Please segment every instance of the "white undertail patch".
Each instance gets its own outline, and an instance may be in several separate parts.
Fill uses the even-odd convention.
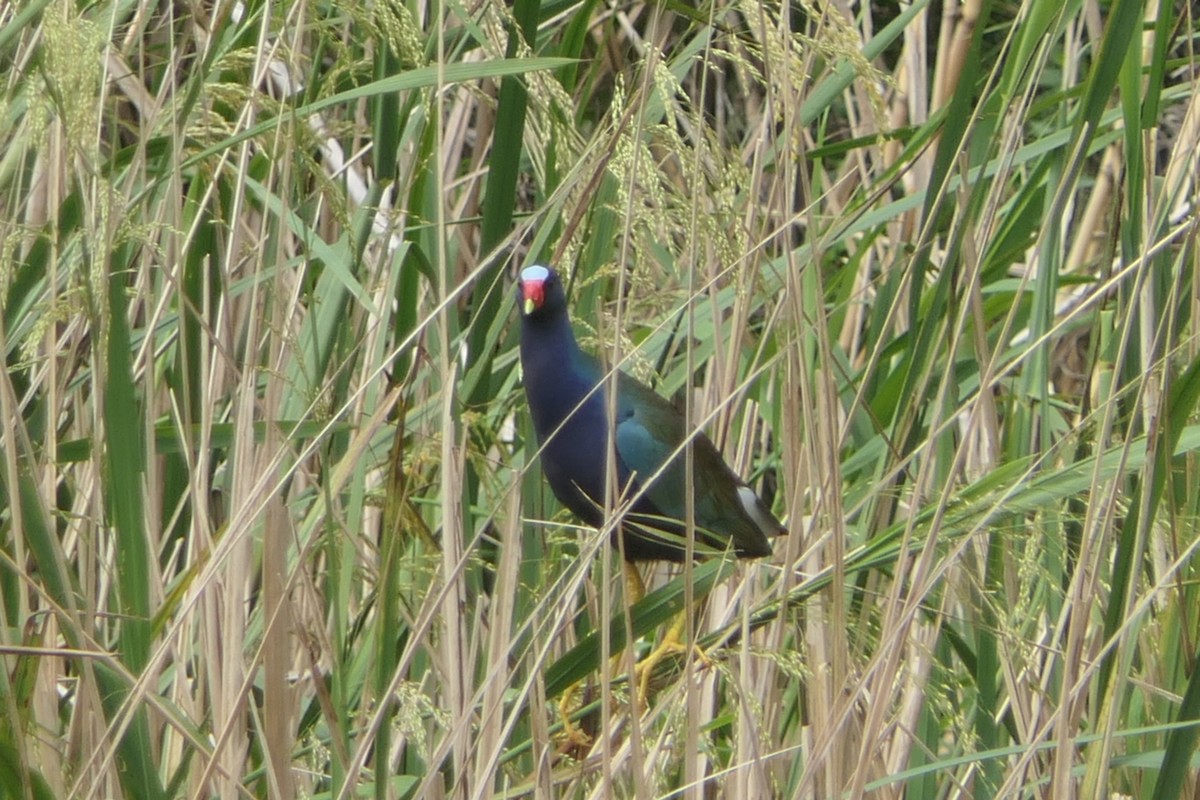
[[[756,494],[749,486],[743,485],[737,487],[737,497],[744,511],[766,536],[773,536],[779,533],[779,525],[769,514]]]

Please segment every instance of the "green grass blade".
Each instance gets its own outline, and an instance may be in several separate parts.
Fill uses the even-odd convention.
[[[116,587],[122,615],[119,644],[124,665],[134,674],[140,673],[148,662],[152,640],[151,610],[151,553],[144,520],[142,499],[146,471],[142,399],[134,383],[128,321],[128,300],[125,265],[131,262],[135,249],[127,246],[114,253],[112,272],[107,282],[107,339],[105,351],[107,368],[104,403],[106,485],[118,554]],[[133,796],[147,800],[163,797],[163,789],[153,763],[146,708],[140,705],[132,711],[133,719],[119,746],[120,758],[125,762],[124,785]],[[105,704],[111,716],[122,709],[125,692],[113,681]]]

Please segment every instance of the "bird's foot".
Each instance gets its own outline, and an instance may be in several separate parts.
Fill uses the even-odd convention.
[[[574,723],[571,718],[573,701],[581,683],[577,681],[566,689],[557,704],[559,716],[562,725],[560,749],[565,751],[576,748],[585,750],[591,746],[592,742],[591,737]]]
[[[681,641],[679,636],[674,636],[669,633],[664,640],[649,654],[635,666],[635,682],[638,687],[638,704],[643,708],[649,697],[650,681],[654,671],[662,661],[675,656],[684,655],[690,650],[696,662],[704,669],[712,667],[712,661],[704,651],[695,643],[688,645]]]

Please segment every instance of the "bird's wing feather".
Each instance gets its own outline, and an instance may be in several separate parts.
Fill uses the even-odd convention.
[[[643,486],[675,453],[685,436],[683,417],[664,400],[651,390],[622,375],[619,387],[615,445],[621,460]],[[683,496],[684,479],[682,459],[676,458],[648,489],[645,495],[663,515],[681,519],[684,513]]]
[[[628,379],[621,382],[616,443],[618,453],[627,466],[645,482],[671,458],[670,464],[650,487],[646,495],[664,515],[683,520],[685,512],[685,457],[681,447],[687,435],[684,417],[673,405],[649,388]],[[733,532],[720,529],[728,524],[724,510],[737,504],[736,489],[738,481],[725,465],[709,439],[701,434],[692,439],[695,522],[698,526],[709,528],[727,537]]]
[[[683,521],[686,511],[685,457],[680,447],[688,434],[683,414],[670,403],[648,387],[627,376],[623,376],[619,386],[616,443],[617,452],[624,464],[643,482],[654,474],[671,458],[670,464],[645,493],[661,515]],[[709,438],[700,432],[692,439],[694,520],[696,527],[707,532],[712,545],[732,541],[738,550],[754,556],[771,552],[768,537],[783,530],[752,492],[726,464]]]

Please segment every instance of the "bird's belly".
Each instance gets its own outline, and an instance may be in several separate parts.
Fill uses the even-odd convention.
[[[606,458],[604,438],[580,429],[584,426],[567,425],[545,443],[541,456],[543,472],[556,497],[569,509],[591,525],[600,526],[603,521]]]
[[[593,440],[585,435],[573,440],[564,428],[562,442],[557,441],[558,436],[546,446],[541,455],[543,472],[555,495],[561,503],[590,525],[601,527],[604,522],[605,495],[609,460],[605,455],[607,442]],[[618,503],[634,494],[639,495],[629,512],[660,517],[661,513],[644,494],[623,463],[618,459],[612,471],[617,484],[613,491],[613,500]]]

